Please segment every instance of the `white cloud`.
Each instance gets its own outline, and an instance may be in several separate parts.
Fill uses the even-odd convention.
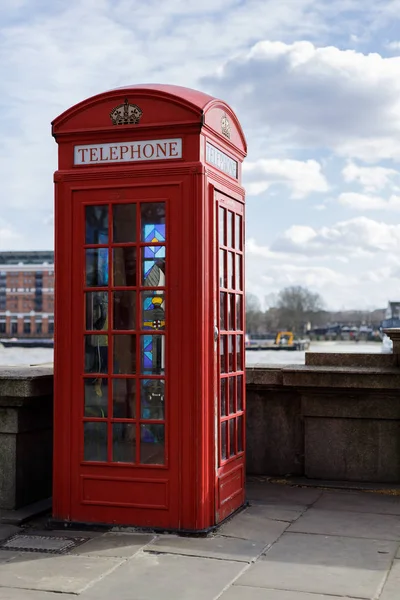
[[[342,174],[344,179],[347,183],[356,182],[362,186],[366,192],[373,192],[381,190],[390,185],[394,185],[393,179],[400,179],[400,174],[397,170],[380,166],[374,166],[362,167],[351,161],[342,169]]]
[[[0,218],[0,250],[6,250],[10,249],[15,250],[19,248],[21,244],[21,238],[22,236],[11,227],[9,223]]]
[[[301,199],[313,192],[326,192],[329,188],[327,181],[321,170],[321,166],[317,161],[313,160],[302,161],[287,159],[261,159],[254,162],[245,162],[243,166],[244,177],[247,193],[257,195],[267,190],[272,186],[277,184],[281,184],[289,188],[290,192],[290,197],[294,199]]]
[[[350,192],[347,192],[340,194],[338,199],[340,204],[349,208],[361,211],[380,210],[398,212],[400,211],[400,196],[392,195],[387,199],[377,196],[370,196],[365,194]]]

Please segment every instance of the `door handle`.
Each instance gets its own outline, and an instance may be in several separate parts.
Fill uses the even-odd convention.
[[[217,342],[219,333],[219,331],[216,325],[214,328],[214,341]]]

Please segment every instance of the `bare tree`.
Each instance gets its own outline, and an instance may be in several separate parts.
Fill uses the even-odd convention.
[[[301,286],[292,286],[281,290],[278,296],[277,306],[280,310],[280,319],[281,327],[285,327],[298,333],[304,333],[308,321],[312,320],[313,315],[314,315],[323,309],[324,303],[322,298],[318,293],[314,293],[307,289]]]

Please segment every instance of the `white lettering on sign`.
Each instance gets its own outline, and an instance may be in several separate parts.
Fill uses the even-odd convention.
[[[74,165],[97,165],[102,163],[129,162],[172,159],[177,159],[182,157],[182,138],[173,138],[175,139],[152,140],[130,142],[118,143],[111,143],[84,145],[74,146]]]
[[[206,146],[206,158],[207,162],[213,165],[220,170],[226,173],[232,177],[236,179],[238,178],[238,163],[223,152],[209,143],[207,141]]]

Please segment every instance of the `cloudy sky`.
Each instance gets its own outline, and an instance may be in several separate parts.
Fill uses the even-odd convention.
[[[269,295],[286,286],[301,284],[322,294],[329,309],[385,307],[387,300],[400,300],[400,0],[0,0],[0,184],[1,188],[0,249],[47,249],[53,247],[53,199],[52,174],[56,166],[56,146],[50,134],[50,121],[65,109],[84,98],[118,86],[151,82],[172,83],[194,87],[225,99],[236,110],[248,138],[249,152],[244,171],[247,194],[247,288],[267,303]]]

